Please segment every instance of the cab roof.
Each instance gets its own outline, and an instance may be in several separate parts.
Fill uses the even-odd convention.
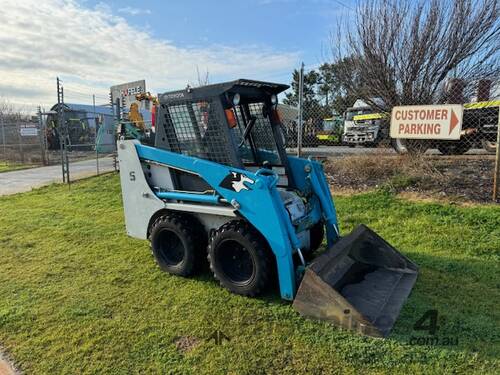
[[[200,99],[218,96],[227,93],[239,93],[243,94],[247,93],[252,96],[265,94],[269,95],[274,94],[278,94],[288,89],[289,85],[284,84],[245,79],[237,79],[237,80],[214,84],[193,88],[187,87],[187,89],[168,92],[160,95],[160,101],[176,101],[188,99]]]

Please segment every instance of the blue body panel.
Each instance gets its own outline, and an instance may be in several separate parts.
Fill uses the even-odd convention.
[[[296,232],[276,186],[277,180],[276,176],[257,172],[253,173],[249,171],[235,168],[209,161],[143,145],[137,142],[135,146],[140,159],[153,161],[195,173],[202,177],[217,193],[221,197],[230,202],[236,201],[239,205],[238,212],[250,222],[267,240],[276,258],[281,298],[293,301],[296,291],[295,269],[292,256],[294,252],[300,245]],[[302,193],[313,192],[317,199],[312,199],[312,207],[307,219],[313,224],[322,218],[325,220],[329,244],[337,239],[336,220],[335,211],[322,169],[321,164],[308,160],[289,157],[291,172],[298,188]],[[222,182],[232,172],[240,173],[252,181],[244,182],[246,188],[238,191],[220,186]],[[173,194],[180,193],[167,192],[164,198],[179,199],[187,198],[175,198]],[[191,194],[187,194],[193,199],[199,199]],[[308,174],[305,169],[311,170]],[[213,199],[216,195],[208,197]],[[207,199],[208,195],[202,198]]]

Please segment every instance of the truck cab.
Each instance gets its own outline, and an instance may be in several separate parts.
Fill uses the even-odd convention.
[[[345,113],[343,141],[346,144],[353,146],[358,145],[371,146],[373,147],[378,145],[378,144],[385,136],[383,126],[385,119],[384,113],[379,113],[363,101],[358,99],[352,107],[347,109]]]

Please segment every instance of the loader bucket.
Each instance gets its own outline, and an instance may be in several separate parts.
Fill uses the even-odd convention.
[[[370,336],[385,337],[391,330],[405,301],[410,293],[417,277],[418,267],[365,225],[360,225],[350,234],[340,240],[323,254],[319,256],[307,267],[302,281],[299,287],[293,306],[301,315],[331,322],[335,325]]]

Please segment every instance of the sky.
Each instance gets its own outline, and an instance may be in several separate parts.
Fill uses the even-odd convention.
[[[310,69],[327,60],[330,34],[338,21],[343,22],[351,15],[356,5],[354,0],[183,0],[120,1],[68,0],[3,0],[0,15],[0,98],[31,110],[38,105],[46,107],[56,103],[56,76],[63,80],[66,102],[90,103],[95,93],[97,104],[107,103],[109,86],[145,78],[148,91],[155,93],[178,89],[198,83],[198,70],[203,77],[208,71],[210,83],[241,78],[257,79],[289,83],[292,71],[303,62]]]

